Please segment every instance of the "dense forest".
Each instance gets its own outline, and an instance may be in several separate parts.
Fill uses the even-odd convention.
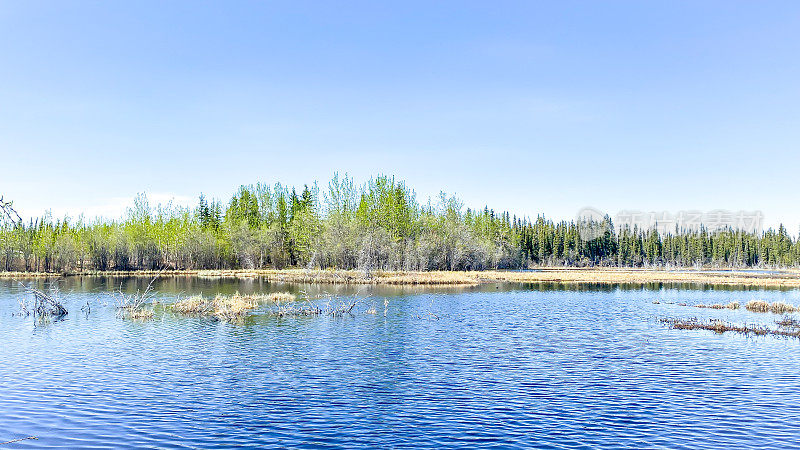
[[[459,270],[514,269],[543,265],[592,266],[693,266],[704,265],[742,267],[767,266],[796,266],[800,261],[800,241],[788,235],[784,227],[757,234],[728,229],[712,232],[703,229],[662,235],[654,230],[629,229],[615,230],[609,218],[600,223],[521,218],[486,208],[480,210],[466,209],[456,197],[443,195],[420,205],[413,190],[392,178],[381,175],[358,187],[351,178],[335,175],[322,192],[316,184],[298,190],[278,184],[272,187],[261,184],[240,187],[227,203],[201,197],[195,209],[159,205],[153,209],[144,195],[139,195],[123,219],[93,221],[45,218],[30,221],[4,220],[0,232],[0,270],[60,272],[95,270],[274,268],[301,267],[377,270]],[[585,227],[601,231],[586,238]]]

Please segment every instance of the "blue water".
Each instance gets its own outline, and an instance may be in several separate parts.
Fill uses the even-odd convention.
[[[464,289],[362,288],[358,296],[372,295],[356,307],[352,317],[275,318],[259,313],[242,323],[228,323],[158,312],[153,321],[133,322],[117,318],[106,291],[117,288],[134,289],[139,281],[71,279],[61,282],[62,296],[70,312],[64,320],[41,324],[30,317],[17,316],[19,288],[8,281],[0,284],[0,441],[36,436],[1,448],[153,448],[288,447],[292,448],[389,447],[706,447],[784,447],[796,445],[800,412],[800,342],[791,339],[670,330],[656,320],[660,317],[714,317],[741,322],[772,324],[779,316],[738,311],[714,311],[670,305],[664,302],[711,303],[760,299],[800,304],[799,291],[765,291],[593,288],[567,289],[498,285]],[[344,297],[356,292],[342,287],[270,285],[259,281],[218,281],[177,278],[156,284],[161,301],[170,302],[177,293],[294,290],[329,291]],[[88,302],[92,308],[87,315],[79,309]],[[377,315],[364,313],[375,304]],[[383,298],[390,300],[384,317]]]

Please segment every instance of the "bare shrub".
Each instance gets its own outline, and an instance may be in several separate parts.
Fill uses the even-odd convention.
[[[64,316],[69,313],[58,298],[58,287],[55,283],[51,286],[49,295],[43,292],[30,286],[20,283],[25,293],[33,295],[34,302],[30,305],[25,298],[21,299],[19,303],[21,314],[26,316],[30,315],[39,316]]]
[[[163,269],[155,276],[151,280],[143,292],[137,289],[136,293],[130,294],[125,294],[121,288],[116,292],[112,293],[117,309],[117,315],[125,319],[147,320],[154,316],[154,312],[152,309],[152,304],[156,293],[153,288],[153,284],[163,270]]]

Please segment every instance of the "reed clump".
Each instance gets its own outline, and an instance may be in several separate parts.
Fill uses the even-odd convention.
[[[770,306],[770,312],[777,314],[793,313],[798,310],[792,305],[787,304],[783,302],[773,302]]]
[[[126,314],[126,318],[133,320],[142,321],[149,320],[153,318],[155,314],[153,308],[139,308],[130,311]]]
[[[703,308],[719,310],[725,309],[736,310],[740,308],[740,304],[737,302],[731,302],[725,305],[721,304],[713,304],[709,305],[701,304],[695,305],[696,308]]]
[[[186,315],[205,316],[212,316],[224,320],[229,320],[240,319],[246,316],[260,305],[270,300],[269,296],[258,294],[243,295],[238,292],[232,295],[226,295],[218,294],[212,298],[206,298],[200,295],[194,296],[179,300],[172,305],[173,311]]]
[[[294,302],[297,298],[296,295],[286,292],[278,292],[276,293],[272,293],[267,296],[269,302],[277,304]]]
[[[213,302],[199,295],[188,297],[189,298],[180,299],[172,305],[172,309],[175,311],[185,315],[206,315],[210,312],[213,312]]]
[[[753,300],[746,302],[745,307],[748,311],[755,312],[759,312],[764,313],[770,311],[770,304],[764,301],[758,300]]]
[[[740,325],[734,324],[717,319],[713,319],[705,321],[694,318],[687,319],[671,318],[663,318],[659,320],[673,329],[688,330],[705,330],[712,331],[719,334],[730,332],[747,336],[762,336],[769,335],[783,337],[789,337],[800,338],[800,328],[790,329],[773,329],[765,326],[744,324]]]
[[[759,300],[750,300],[744,307],[749,311],[754,312],[765,313],[770,312],[776,314],[780,314],[793,313],[798,311],[798,308],[784,302],[778,301],[771,303]]]

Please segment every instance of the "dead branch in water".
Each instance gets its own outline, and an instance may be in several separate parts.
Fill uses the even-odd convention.
[[[27,440],[38,440],[38,437],[34,436],[27,436],[29,437],[19,438],[15,439],[4,442],[0,442],[0,445],[5,445],[14,443]]]
[[[152,309],[147,307],[152,303],[156,293],[153,287],[154,283],[165,269],[161,269],[150,281],[143,292],[137,289],[137,292],[133,294],[125,294],[122,290],[121,284],[118,291],[111,294],[115,301],[118,315],[124,318],[144,320],[152,318],[154,313]]]
[[[57,300],[58,290],[57,285],[52,285],[50,294],[47,294],[31,286],[27,286],[23,283],[19,283],[25,293],[33,295],[34,299],[33,305],[29,305],[25,299],[21,299],[19,303],[20,304],[21,314],[27,316],[32,314],[36,316],[52,316],[59,317],[67,315],[68,312],[61,302]]]
[[[269,314],[276,317],[320,316],[321,315],[326,315],[334,317],[340,317],[346,315],[353,315],[352,312],[355,306],[366,297],[359,297],[349,300],[341,300],[336,296],[326,293],[317,298],[328,298],[324,308],[322,308],[317,304],[312,302],[310,295],[305,291],[300,291],[302,301],[305,302],[305,306],[284,305],[270,311]]]
[[[775,322],[778,326],[786,328],[795,328],[800,329],[800,320],[794,318],[789,316],[785,316],[780,320]]]

